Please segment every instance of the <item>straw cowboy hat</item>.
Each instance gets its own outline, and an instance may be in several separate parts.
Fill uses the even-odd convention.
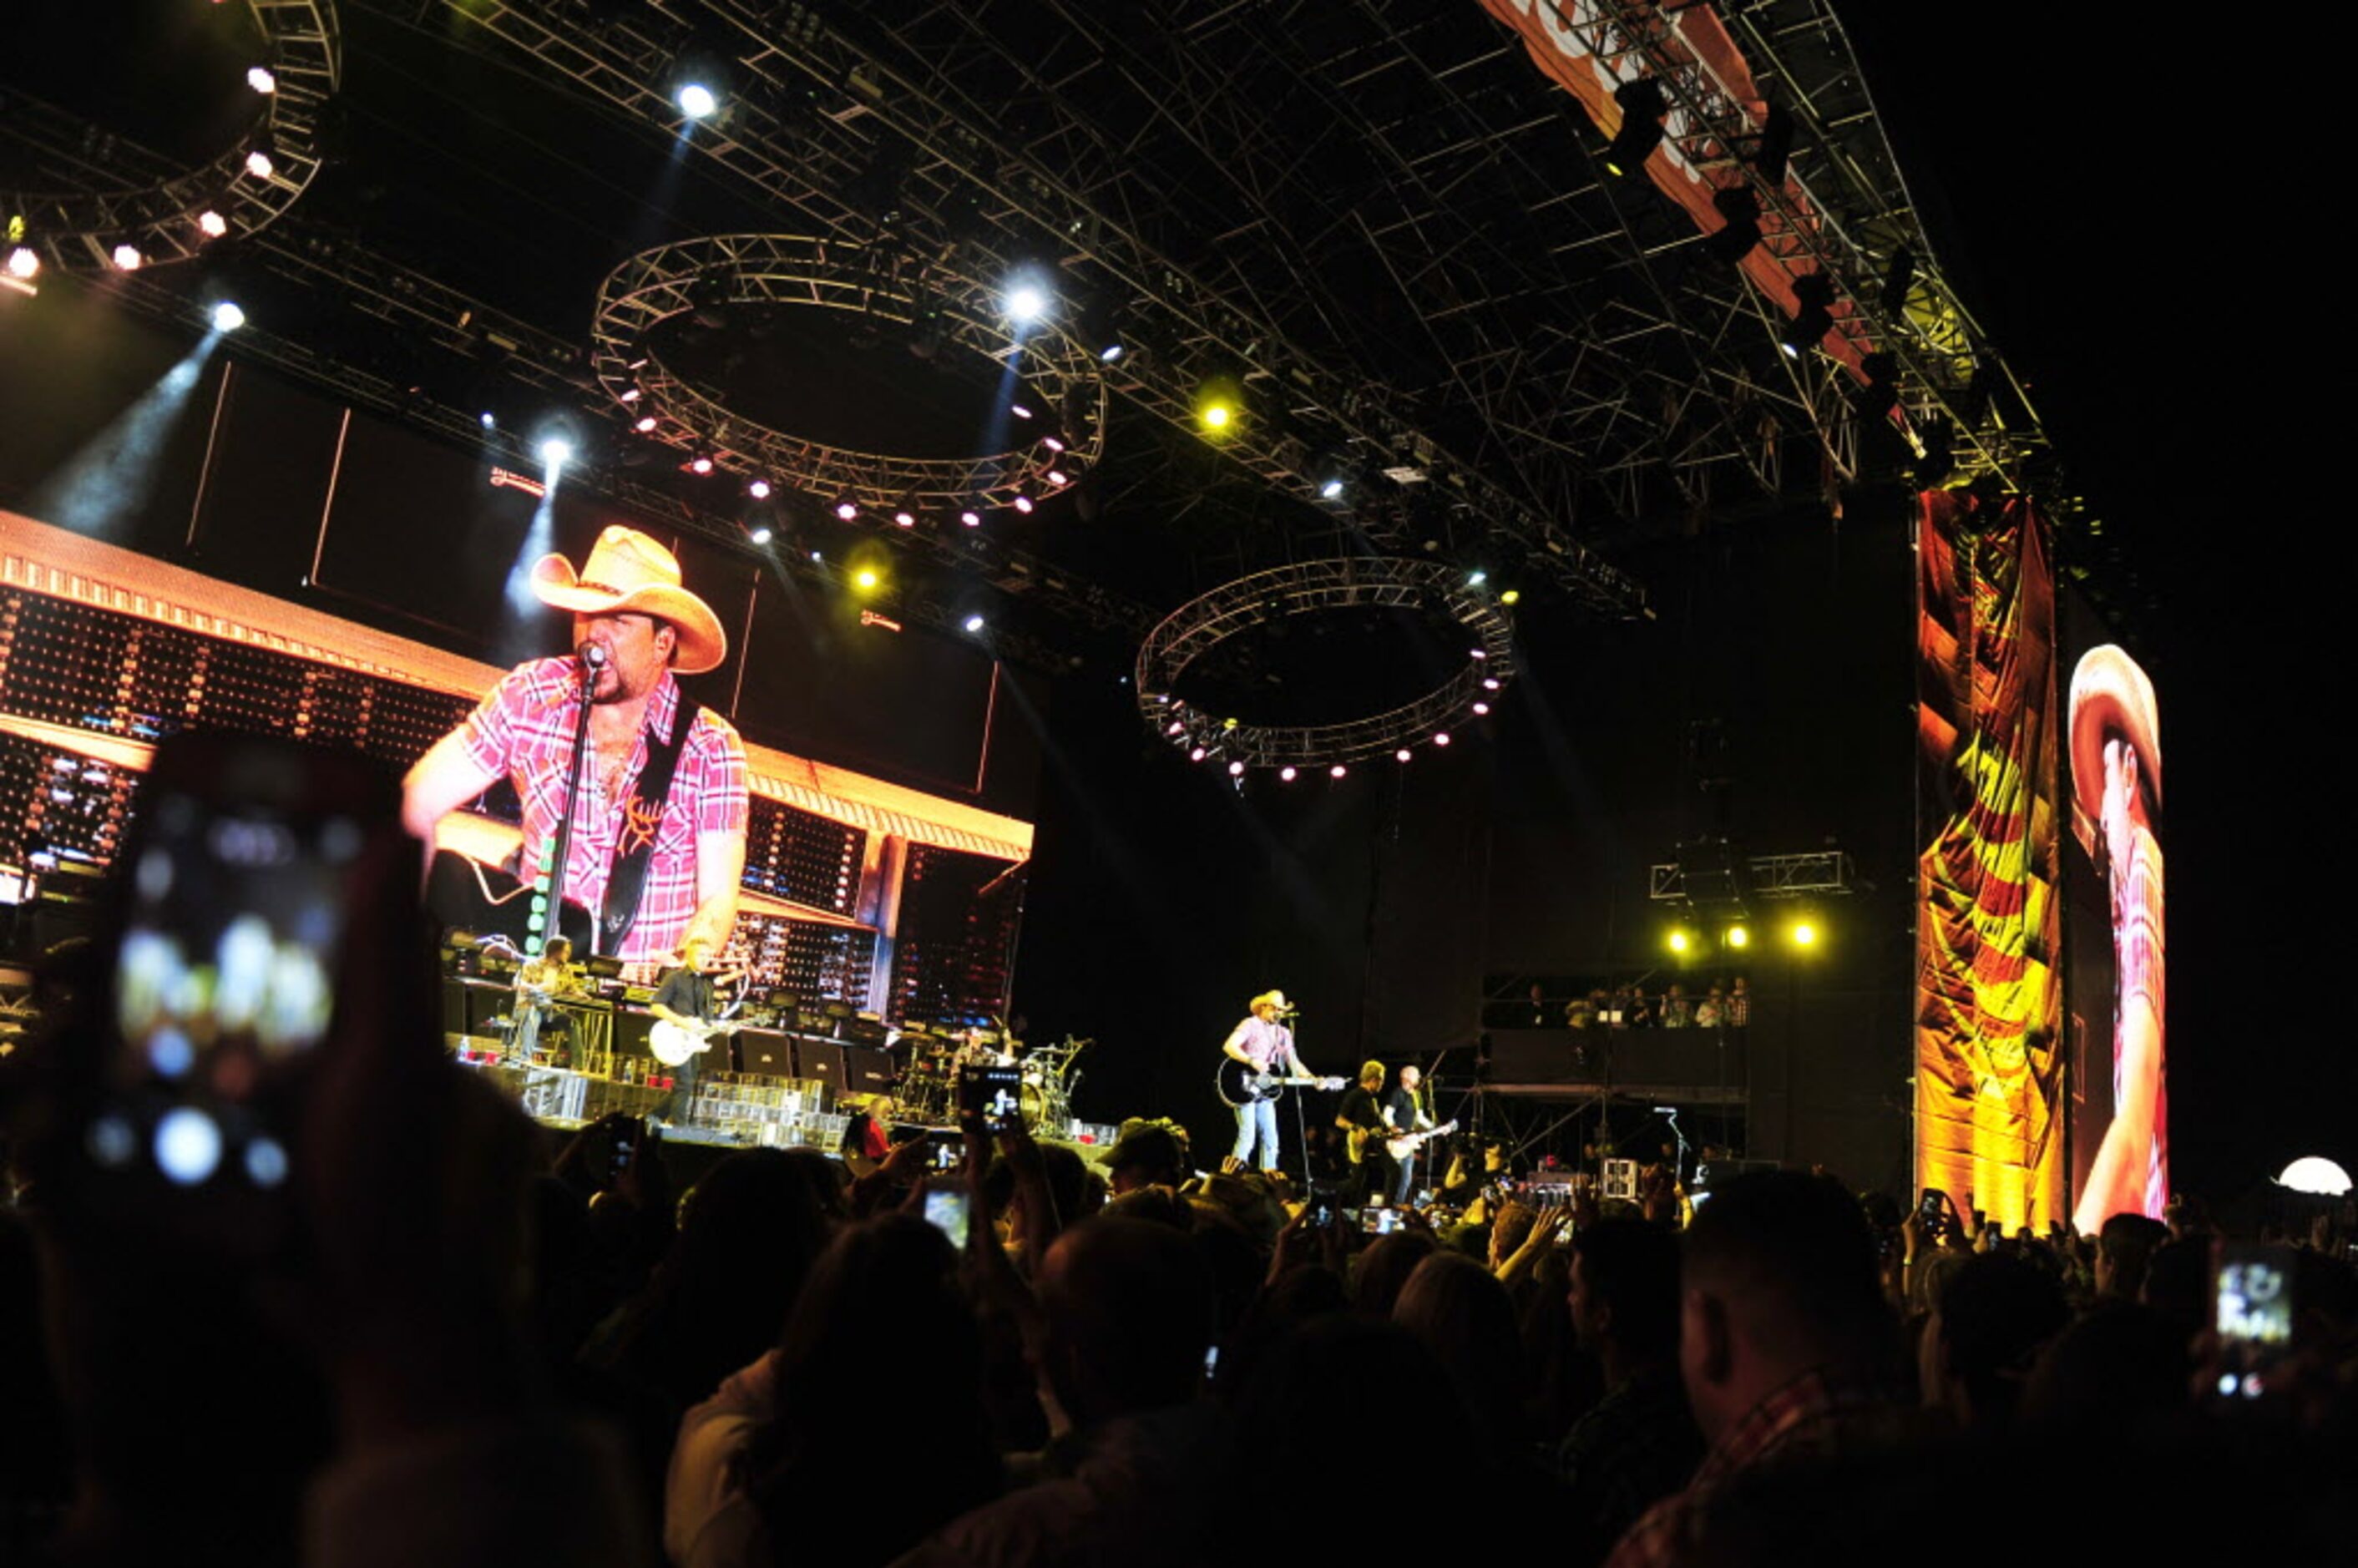
[[[662,619],[675,629],[676,639],[671,665],[683,676],[708,672],[724,662],[727,644],[723,628],[709,606],[682,587],[682,573],[675,557],[647,535],[622,525],[610,525],[602,532],[578,575],[561,554],[546,555],[532,568],[532,589],[543,602],[559,610],[588,614],[638,612]]]
[[[2092,649],[2080,661],[2071,679],[2069,738],[2073,794],[2079,809],[2093,819],[2102,816],[2104,742],[2116,736],[2126,740],[2134,751],[2141,784],[2157,810],[2161,801],[2161,762],[2156,700],[2149,678],[2124,649],[2108,643]]]
[[[1280,1012],[1293,1011],[1293,1006],[1281,989],[1272,989],[1254,997],[1249,1004],[1249,1011],[1256,1011],[1265,1004],[1271,1005]]]

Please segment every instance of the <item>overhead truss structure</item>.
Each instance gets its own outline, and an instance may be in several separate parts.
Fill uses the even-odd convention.
[[[320,117],[341,81],[341,49],[331,0],[245,0],[261,37],[260,65],[270,72],[270,90],[254,93],[260,113],[234,146],[196,168],[154,171],[145,179],[113,178],[101,164],[82,159],[49,161],[41,170],[53,184],[46,189],[0,193],[0,222],[24,230],[8,243],[28,245],[49,267],[88,275],[121,270],[117,247],[132,246],[139,266],[187,262],[222,239],[256,233],[281,217],[319,174]],[[11,118],[63,119],[55,108],[31,101],[9,103]]]
[[[847,240],[778,234],[713,235],[655,247],[624,260],[601,287],[592,327],[591,371],[641,434],[697,445],[720,467],[890,515],[947,514],[1033,503],[1072,482],[1099,458],[1105,395],[1098,360],[1054,314],[1019,336],[1004,319],[1001,282],[965,276],[945,264],[924,265],[898,247],[880,248]],[[1015,446],[970,458],[933,458],[858,449],[779,430],[730,409],[724,391],[698,385],[667,367],[654,340],[660,328],[677,319],[720,304],[831,309],[911,328],[925,319],[937,335],[936,348],[975,355],[1001,367],[1004,384],[1040,403],[1019,415],[995,410]]]
[[[1189,753],[1192,761],[1223,762],[1233,774],[1255,767],[1335,767],[1437,742],[1445,745],[1451,725],[1487,714],[1497,694],[1516,674],[1510,623],[1494,600],[1469,588],[1464,573],[1443,562],[1353,557],[1306,562],[1243,577],[1184,604],[1154,628],[1142,643],[1132,679],[1141,719],[1154,734]],[[1211,712],[1178,694],[1190,668],[1228,639],[1287,618],[1367,608],[1437,610],[1462,625],[1470,644],[1466,661],[1447,680],[1412,701],[1376,714],[1311,725],[1264,725]]]
[[[1850,894],[1857,889],[1855,868],[1847,851],[1832,849],[1791,854],[1748,857],[1745,863],[1749,872],[1748,892],[1766,899]],[[1650,868],[1650,900],[1691,907],[1700,901],[1690,895],[1685,871],[1677,863],[1656,863]]]

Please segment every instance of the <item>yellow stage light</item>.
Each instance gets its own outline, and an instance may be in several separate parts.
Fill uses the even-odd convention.
[[[1520,590],[1513,589],[1507,589],[1498,595],[1501,605],[1512,606],[1518,603],[1520,600]]]
[[[1748,928],[1741,925],[1728,926],[1725,935],[1725,944],[1730,947],[1741,949],[1748,946]]]
[[[862,592],[873,591],[881,584],[881,577],[878,571],[871,568],[860,568],[854,573],[853,581],[855,587]]]
[[[1229,427],[1235,416],[1234,406],[1225,399],[1216,397],[1202,403],[1197,410],[1200,422],[1207,431],[1221,432]]]
[[[1673,929],[1669,934],[1667,940],[1670,950],[1678,954],[1683,954],[1689,951],[1693,942],[1689,933],[1682,929]]]
[[[1818,930],[1812,923],[1806,921],[1797,921],[1790,929],[1790,941],[1797,946],[1807,947],[1816,945],[1819,935]]]

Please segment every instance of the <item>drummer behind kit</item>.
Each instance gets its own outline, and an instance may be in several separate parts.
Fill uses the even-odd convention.
[[[909,1050],[895,1092],[895,1101],[903,1119],[937,1126],[956,1125],[961,1109],[963,1076],[976,1069],[990,1069],[1012,1098],[1014,1119],[1034,1132],[1061,1136],[1072,1121],[1071,1098],[1081,1077],[1073,1065],[1093,1041],[1066,1039],[1062,1044],[1030,1047],[1001,1031],[976,1029],[937,1033],[918,1025],[903,1030],[898,1044]]]

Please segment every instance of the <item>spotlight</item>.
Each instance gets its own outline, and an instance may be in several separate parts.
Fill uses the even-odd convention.
[[[1898,401],[1900,394],[1898,383],[1898,370],[1895,357],[1887,351],[1877,351],[1864,356],[1858,368],[1866,381],[1853,389],[1852,396],[1860,412],[1870,419],[1887,416]]]
[[[676,92],[675,102],[684,115],[692,120],[701,120],[714,114],[718,107],[718,100],[711,89],[700,82],[691,81],[682,85]]]
[[[10,251],[6,263],[6,271],[10,276],[19,280],[29,280],[36,276],[40,269],[39,254],[30,247],[19,245]]]
[[[246,77],[247,83],[256,93],[268,95],[275,92],[277,85],[275,74],[265,67],[257,65],[249,69]]]
[[[1239,760],[1232,760],[1228,766],[1228,771],[1231,777],[1238,777],[1242,775],[1245,770],[1245,763]]]
[[[273,174],[276,166],[268,154],[263,150],[255,149],[248,154],[243,164],[246,172],[256,178],[268,179]]]
[[[1338,780],[1344,778],[1347,773],[1347,767],[1341,763],[1336,763],[1332,766],[1329,771],[1331,778]]]
[[[772,528],[766,525],[757,525],[750,530],[749,536],[752,542],[757,546],[765,546],[771,543],[774,535]]]
[[[1616,177],[1624,177],[1640,168],[1663,139],[1663,118],[1669,110],[1660,82],[1652,78],[1642,78],[1617,86],[1614,96],[1622,114],[1620,128],[1608,146],[1603,159],[1606,168]]]
[[[1101,362],[1111,363],[1123,354],[1125,347],[1120,330],[1120,311],[1119,307],[1100,296],[1086,299],[1081,311],[1080,336],[1094,351]]]
[[[914,528],[916,518],[914,513],[905,504],[895,511],[893,519],[897,526],[903,528]]]
[[[1406,763],[1412,761],[1413,753],[1407,748],[1403,747],[1395,752],[1396,761],[1401,763]]]
[[[1029,420],[1034,417],[1033,410],[1027,405],[1020,401],[1011,403],[1010,409],[1011,413],[1019,419]]]
[[[839,520],[849,522],[856,520],[859,514],[859,507],[856,502],[849,496],[845,496],[837,503],[833,511]]]
[[[243,327],[248,319],[241,307],[232,301],[221,301],[214,306],[210,316],[214,331],[222,333],[232,332]]]
[[[748,494],[755,500],[767,500],[772,493],[772,485],[765,480],[756,478],[748,485]]]
[[[1684,955],[1693,946],[1693,939],[1687,931],[1674,927],[1667,935],[1667,946],[1672,953]]]
[[[1037,285],[1026,283],[1016,285],[1008,291],[1002,301],[1004,312],[1012,320],[1019,323],[1029,323],[1041,319],[1047,312],[1050,301],[1046,291]]]
[[[1189,751],[1189,760],[1193,762],[1201,762],[1207,754],[1206,748],[1197,744]]]
[[[575,454],[575,449],[569,440],[561,437],[549,437],[539,443],[537,452],[545,467],[553,470],[560,468],[571,461]]]
[[[855,588],[863,592],[872,592],[881,585],[881,576],[874,568],[861,568],[855,572],[852,579]]]
[[[986,628],[986,620],[980,613],[967,615],[963,622],[964,630],[969,633],[979,633]]]
[[[226,234],[228,226],[225,219],[218,211],[208,210],[200,213],[197,221],[201,232],[210,238],[220,238]]]
[[[1484,689],[1493,691],[1500,689],[1501,682],[1496,677],[1485,677],[1481,684]]]
[[[1185,731],[1185,724],[1184,720],[1175,719],[1168,727],[1167,733],[1174,737],[1181,735]]]
[[[1471,711],[1476,716],[1487,716],[1490,711],[1490,706],[1486,702],[1477,701],[1471,705]]]
[[[126,272],[137,270],[144,264],[144,257],[137,248],[126,242],[115,246],[112,253],[113,265],[116,269]]]
[[[1281,781],[1288,783],[1293,782],[1298,777],[1297,769],[1293,766],[1289,764],[1281,768],[1279,774]]]
[[[1345,492],[1346,487],[1345,481],[1338,476],[1330,476],[1320,483],[1318,492],[1322,499],[1332,501],[1340,499]]]
[[[1488,581],[1487,570],[1476,568],[1468,573],[1466,580],[1467,586],[1477,588],[1485,585]]]
[[[709,453],[698,452],[692,456],[687,465],[690,471],[700,476],[708,475],[715,470],[715,460]]]
[[[1051,452],[1061,454],[1066,450],[1066,444],[1058,435],[1052,433],[1042,438],[1042,445]]]
[[[1728,926],[1724,935],[1725,945],[1733,949],[1743,949],[1748,947],[1749,935],[1747,927],[1740,924]]]
[[[486,431],[494,430],[497,426],[496,415],[489,409],[481,412],[478,416],[480,426]]]
[[[659,422],[654,415],[645,415],[635,421],[633,427],[638,433],[644,434],[651,433],[658,427]]]
[[[1816,926],[1811,921],[1796,921],[1789,929],[1790,939],[1795,946],[1807,948],[1815,946],[1820,935]]]
[[[1703,243],[1706,253],[1718,260],[1734,265],[1761,243],[1760,205],[1753,191],[1746,185],[1735,184],[1720,188],[1713,195],[1713,205],[1723,220],[1722,226],[1704,238]]]
[[[1034,510],[1034,504],[1029,496],[1020,493],[1014,497],[1012,504],[1016,512],[1028,515]]]
[[[1198,422],[1206,431],[1216,433],[1226,431],[1235,423],[1238,411],[1234,399],[1224,394],[1207,392],[1200,396],[1196,407]]]
[[[1779,332],[1779,347],[1788,357],[1797,359],[1818,345],[1833,324],[1830,308],[1834,297],[1833,283],[1821,273],[1811,273],[1796,279],[1793,287],[1798,305],[1797,312]]]
[[[1451,743],[1451,737],[1448,732],[1444,731],[1433,734],[1433,742],[1435,746],[1445,747]]]
[[[1503,605],[1510,607],[1520,602],[1520,589],[1509,588],[1499,593],[1499,602]]]
[[[1473,660],[1479,661],[1487,660],[1487,649],[1480,647],[1475,647],[1469,651],[1469,655]]]
[[[628,404],[639,402],[643,395],[643,390],[634,386],[626,388],[618,395],[618,401]]]
[[[980,526],[981,518],[979,513],[971,509],[961,511],[959,515],[961,524],[969,528]]]

